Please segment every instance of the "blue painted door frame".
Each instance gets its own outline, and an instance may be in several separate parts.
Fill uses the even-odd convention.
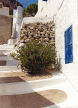
[[[73,44],[72,31],[72,26],[70,26],[65,32],[65,64],[72,63],[73,61]]]

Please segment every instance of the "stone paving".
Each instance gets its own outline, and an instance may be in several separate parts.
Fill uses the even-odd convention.
[[[20,81],[23,80],[18,77],[11,77],[9,78],[0,78],[0,107],[3,108],[44,108],[42,107],[47,108],[71,108],[71,106],[73,106],[72,108],[76,108],[74,107],[78,105],[78,93],[68,81],[68,80],[64,78],[64,79],[60,77],[59,79],[51,79],[53,78],[48,79],[32,81],[24,82],[26,81]],[[7,84],[6,82],[7,80]],[[6,104],[3,104],[4,103]]]
[[[9,52],[8,53],[8,47],[6,48],[7,51],[5,51],[5,49],[3,46],[0,46],[0,66],[1,64],[0,69],[0,108],[78,108],[78,92],[67,78],[61,73],[57,75],[56,74],[51,78],[40,80],[31,81],[27,81],[27,82],[23,80],[20,76],[20,72],[18,70],[19,74],[19,75],[17,74],[13,77],[8,77],[8,71],[11,75],[11,72],[17,72],[14,67],[13,65],[8,67],[5,65],[7,64],[1,61],[8,61],[8,59],[12,61],[9,62],[12,63],[13,59],[10,58],[12,57],[8,57],[8,55],[11,51],[10,50],[12,50],[10,46],[9,50],[10,48]],[[5,77],[1,77],[3,76],[5,76]],[[16,65],[15,63],[14,65]],[[4,56],[5,55],[7,56]],[[2,76],[1,75],[2,73]]]
[[[45,91],[31,93],[18,95],[14,95],[0,96],[0,104],[1,108],[40,108],[48,106],[58,104],[56,103],[60,103],[66,100],[67,96],[63,91],[59,90],[43,90]]]
[[[18,77],[0,77],[0,84],[3,83],[8,83],[19,82],[23,82],[25,81]]]

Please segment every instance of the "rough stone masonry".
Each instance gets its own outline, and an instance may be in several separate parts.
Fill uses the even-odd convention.
[[[36,40],[40,40],[38,41],[43,42],[47,44],[49,43],[50,44],[54,47],[55,47],[55,26],[54,22],[51,22],[47,23],[37,23],[23,24],[23,26],[21,30],[19,44],[18,45],[20,46],[27,42],[31,40],[31,41]]]

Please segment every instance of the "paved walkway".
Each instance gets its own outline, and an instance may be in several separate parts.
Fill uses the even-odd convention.
[[[31,81],[26,82],[19,78],[20,77],[15,77],[14,79],[12,78],[1,78],[0,81],[1,82],[0,85],[0,107],[3,108],[75,108],[75,106],[78,106],[78,93],[68,81],[66,78],[61,76],[62,77],[56,78],[58,77],[43,80]],[[58,104],[55,104],[53,101],[54,97],[52,100],[53,93],[53,90],[63,91],[65,93],[66,97],[66,99]],[[48,90],[50,94],[46,93],[45,95],[44,92]],[[47,96],[50,95],[50,98],[45,97]],[[56,100],[60,97],[62,96],[59,95]],[[40,93],[41,91],[42,95]],[[7,80],[7,84],[6,82]],[[56,93],[58,93],[57,91]],[[9,82],[10,81],[12,82]],[[6,104],[3,104],[4,103]],[[54,104],[56,105],[53,105]]]
[[[0,104],[1,108],[40,108],[56,104],[56,103],[60,103],[66,100],[67,98],[67,96],[63,91],[54,89],[55,90],[46,90],[38,92],[24,94],[18,95],[14,95],[0,96]]]
[[[19,77],[19,76],[7,78],[5,77],[0,78],[0,108],[78,108],[78,93],[73,86],[63,74],[58,74],[60,75],[54,75],[54,77],[48,79],[32,81],[28,81],[26,82]],[[17,61],[11,62],[14,60],[10,57],[6,56],[3,55],[8,55],[11,51],[13,48],[13,46],[3,45],[5,46],[0,46],[0,66],[0,77],[2,76],[6,76],[7,72],[19,72],[18,68],[15,66],[17,63]],[[55,94],[56,97],[53,97],[53,96],[54,92]],[[61,102],[58,102],[58,98],[59,100]],[[56,101],[53,100],[56,99]],[[8,61],[9,59],[9,63]],[[7,67],[6,65],[7,63]]]

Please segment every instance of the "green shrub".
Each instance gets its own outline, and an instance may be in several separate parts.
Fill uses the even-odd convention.
[[[51,65],[51,64],[55,64],[56,62],[56,55],[55,50],[52,48],[53,47],[47,44],[39,43],[39,41],[32,41],[34,42],[28,41],[30,42],[25,43],[25,45],[18,50],[19,57],[18,55],[18,57],[21,63],[21,67],[24,71],[27,70],[28,70],[28,73],[33,74],[38,74],[45,71],[47,67]]]
[[[15,59],[18,59],[18,56],[16,52],[12,52],[10,55]]]
[[[28,7],[24,9],[22,14],[24,18],[25,17],[28,15],[34,16],[37,12],[38,10],[38,5],[34,3],[29,5],[28,6]]]

